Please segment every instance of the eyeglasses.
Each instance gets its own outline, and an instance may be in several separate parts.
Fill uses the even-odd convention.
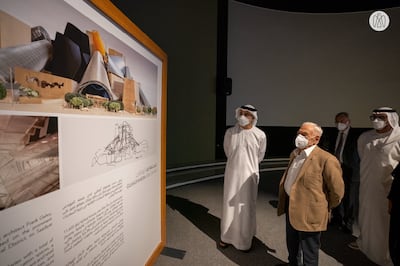
[[[253,116],[250,112],[246,111],[242,111],[241,109],[240,114],[241,115],[243,115],[250,118],[253,118]]]
[[[375,115],[372,115],[369,117],[371,121],[377,120],[386,121],[387,117],[386,115],[379,115],[373,114]]]

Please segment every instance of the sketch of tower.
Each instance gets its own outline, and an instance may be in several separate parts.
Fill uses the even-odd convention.
[[[134,138],[133,134],[133,130],[131,126],[125,121],[121,124],[116,124],[114,137],[110,143],[103,149],[97,152],[95,156],[92,161],[92,167],[96,164],[102,165],[105,164],[112,165],[121,161],[129,159],[133,157],[138,158],[142,157],[147,150],[148,149],[148,145],[146,140],[139,142]]]

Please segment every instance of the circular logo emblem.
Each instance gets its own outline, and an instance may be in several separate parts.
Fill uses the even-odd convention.
[[[390,21],[389,17],[385,12],[381,11],[376,11],[372,13],[369,18],[369,23],[371,28],[376,31],[383,31],[388,28]]]

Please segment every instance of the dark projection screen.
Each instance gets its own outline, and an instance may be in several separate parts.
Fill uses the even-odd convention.
[[[230,0],[228,18],[228,77],[232,78],[232,94],[227,97],[227,125],[235,124],[234,109],[242,104],[251,104],[258,108],[259,119],[258,126],[298,126],[305,121],[317,122],[322,126],[333,126],[334,115],[340,111],[349,111],[354,127],[370,127],[369,116],[373,108],[387,106],[400,110],[400,8],[382,9],[390,18],[389,27],[383,31],[375,31],[370,26],[369,19],[372,12],[332,13],[299,13],[280,11],[257,7]]]

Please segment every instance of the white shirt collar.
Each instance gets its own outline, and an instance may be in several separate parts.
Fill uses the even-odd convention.
[[[349,129],[350,131],[350,126],[348,126],[345,130],[341,131],[339,131],[339,133],[343,133],[344,135],[348,135]]]
[[[302,150],[297,154],[299,155],[303,153],[304,151],[305,156],[308,157],[309,155],[313,150],[316,146],[317,145],[313,145],[309,147],[303,150]]]

